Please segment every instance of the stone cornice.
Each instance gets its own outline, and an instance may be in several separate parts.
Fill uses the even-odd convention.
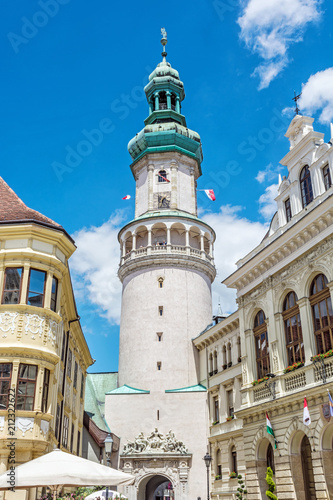
[[[239,323],[238,310],[232,314],[206,331],[205,331],[192,341],[199,351],[200,351],[223,337],[233,331],[236,331],[239,327]]]

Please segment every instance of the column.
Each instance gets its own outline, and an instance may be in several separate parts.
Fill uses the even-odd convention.
[[[153,201],[154,181],[154,166],[155,165],[151,164],[149,165],[148,166],[148,211],[154,210],[153,209]]]
[[[213,257],[213,247],[212,240],[210,240],[209,243],[209,256],[212,257]]]
[[[276,343],[276,347],[275,352],[273,352],[273,368],[275,373],[282,374],[284,369],[288,363],[286,350],[285,345],[285,337],[284,324],[283,317],[281,312],[276,312],[274,315],[275,323],[275,327],[277,335],[278,340]],[[277,359],[274,359],[275,355]]]
[[[1,293],[2,293],[4,285],[4,279],[5,269],[2,264],[0,268],[0,289]]]
[[[132,238],[132,251],[136,251],[136,235],[137,234],[133,233]]]
[[[255,360],[253,354],[253,333],[252,329],[249,329],[245,331],[245,351],[247,355],[247,375],[248,379],[246,385],[250,385],[253,380],[257,379],[257,375],[255,367]]]
[[[152,114],[153,110],[153,102],[151,97],[149,100],[149,114]]]
[[[148,228],[148,232],[147,249],[147,255],[151,255],[152,239],[152,232],[151,227]]]
[[[24,265],[22,282],[21,289],[21,290],[20,304],[26,304],[27,302],[27,289],[28,285],[29,275],[30,266],[28,265]]]
[[[167,109],[170,110],[171,108],[171,95],[170,91],[166,91],[167,103]]]
[[[190,230],[186,229],[185,236],[185,240],[186,252],[189,256],[190,253],[189,238],[189,231]]]
[[[309,300],[306,296],[296,301],[299,307],[301,322],[303,339],[304,343],[304,349],[305,355],[306,365],[310,364],[310,358],[317,353],[316,352],[314,341],[314,337],[312,323],[311,312],[311,308]]]
[[[176,95],[176,112],[179,113],[180,113],[180,100],[178,95]]]
[[[49,271],[47,271],[46,282],[45,289],[44,304],[44,308],[46,309],[50,309],[51,303],[52,282],[53,276],[53,272]]]
[[[197,215],[197,211],[196,194],[196,189],[194,175],[194,168],[192,167],[190,167],[190,172],[191,192],[191,210],[194,215]]]
[[[45,367],[43,366],[39,366],[38,369],[36,384],[35,395],[34,410],[38,412],[41,412],[42,400],[42,396],[44,377],[44,373]]]
[[[178,203],[178,166],[176,162],[171,162],[170,168],[171,172],[171,195],[170,208],[173,209],[177,209]]]
[[[204,245],[204,236],[201,232],[200,237],[200,243],[201,257],[204,258],[205,258],[206,254],[205,256]]]
[[[155,111],[159,110],[159,95],[157,91],[154,95],[155,101]]]
[[[167,227],[167,253],[170,253],[171,251],[171,232],[170,227]]]

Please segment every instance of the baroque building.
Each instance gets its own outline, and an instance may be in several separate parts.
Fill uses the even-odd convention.
[[[210,405],[210,440],[212,457],[211,493],[213,498],[231,500],[237,489],[237,480],[232,478],[232,472],[245,473],[249,500],[265,499],[267,486],[265,479],[267,466],[273,467],[278,499],[295,500],[333,499],[333,426],[327,390],[333,391],[333,314],[332,310],[333,280],[333,209],[332,200],[333,138],[325,144],[324,135],[313,130],[313,118],[298,115],[293,118],[286,134],[290,142],[290,150],[280,162],[288,168],[288,176],[280,180],[277,201],[277,211],[272,219],[269,230],[262,242],[246,256],[237,263],[237,270],[223,282],[237,291],[238,310],[218,324],[205,330],[193,341],[200,353],[201,383],[207,385]],[[303,397],[307,398],[311,422],[303,422]],[[275,434],[276,442],[266,430],[266,411],[269,416]]]
[[[162,495],[182,499],[204,497],[206,493],[205,465],[202,459],[207,450],[206,399],[206,388],[199,384],[198,353],[191,340],[211,322],[211,284],[216,275],[213,258],[214,230],[197,217],[196,181],[201,174],[202,150],[200,136],[187,127],[185,116],[181,113],[181,104],[185,96],[183,84],[178,73],[166,60],[165,46],[167,42],[165,32],[162,39],[162,61],[149,77],[149,82],[145,88],[149,109],[144,129],[130,141],[128,148],[132,158],[131,168],[136,184],[135,218],[119,232],[121,255],[119,275],[123,287],[120,332],[119,387],[106,393],[105,408],[107,423],[121,439],[120,468],[136,476],[135,485],[125,488],[125,494],[130,500],[158,498]]]
[[[0,473],[5,472],[12,463],[18,465],[48,452],[56,447],[81,456],[86,370],[93,362],[81,328],[74,297],[68,264],[68,260],[75,250],[74,241],[61,226],[38,212],[27,207],[0,177],[0,288],[1,292],[0,307]],[[8,439],[15,439],[14,447],[8,448]],[[31,488],[29,498],[34,498],[36,490]],[[17,497],[24,497],[26,491],[16,492]]]

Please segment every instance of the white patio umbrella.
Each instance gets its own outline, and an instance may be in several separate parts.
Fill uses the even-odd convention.
[[[106,489],[104,489],[92,493],[85,497],[85,500],[94,500],[100,498],[105,498],[106,500]],[[119,499],[124,500],[128,498],[124,495],[119,493],[119,492],[112,490],[108,489],[108,499],[112,500]]]
[[[23,489],[33,487],[50,487],[53,491],[53,497],[56,498],[57,491],[64,486],[98,486],[119,485],[132,484],[135,478],[133,476],[89,460],[66,453],[56,448],[56,450],[16,467],[14,473],[10,470],[0,475],[0,491],[12,487],[16,489]]]

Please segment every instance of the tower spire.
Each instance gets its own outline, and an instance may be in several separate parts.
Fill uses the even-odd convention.
[[[161,39],[161,43],[163,47],[163,51],[161,55],[162,55],[163,59],[163,62],[166,62],[166,59],[167,53],[165,49],[167,42],[167,33],[165,29],[166,28],[161,28],[161,33],[162,37]]]

